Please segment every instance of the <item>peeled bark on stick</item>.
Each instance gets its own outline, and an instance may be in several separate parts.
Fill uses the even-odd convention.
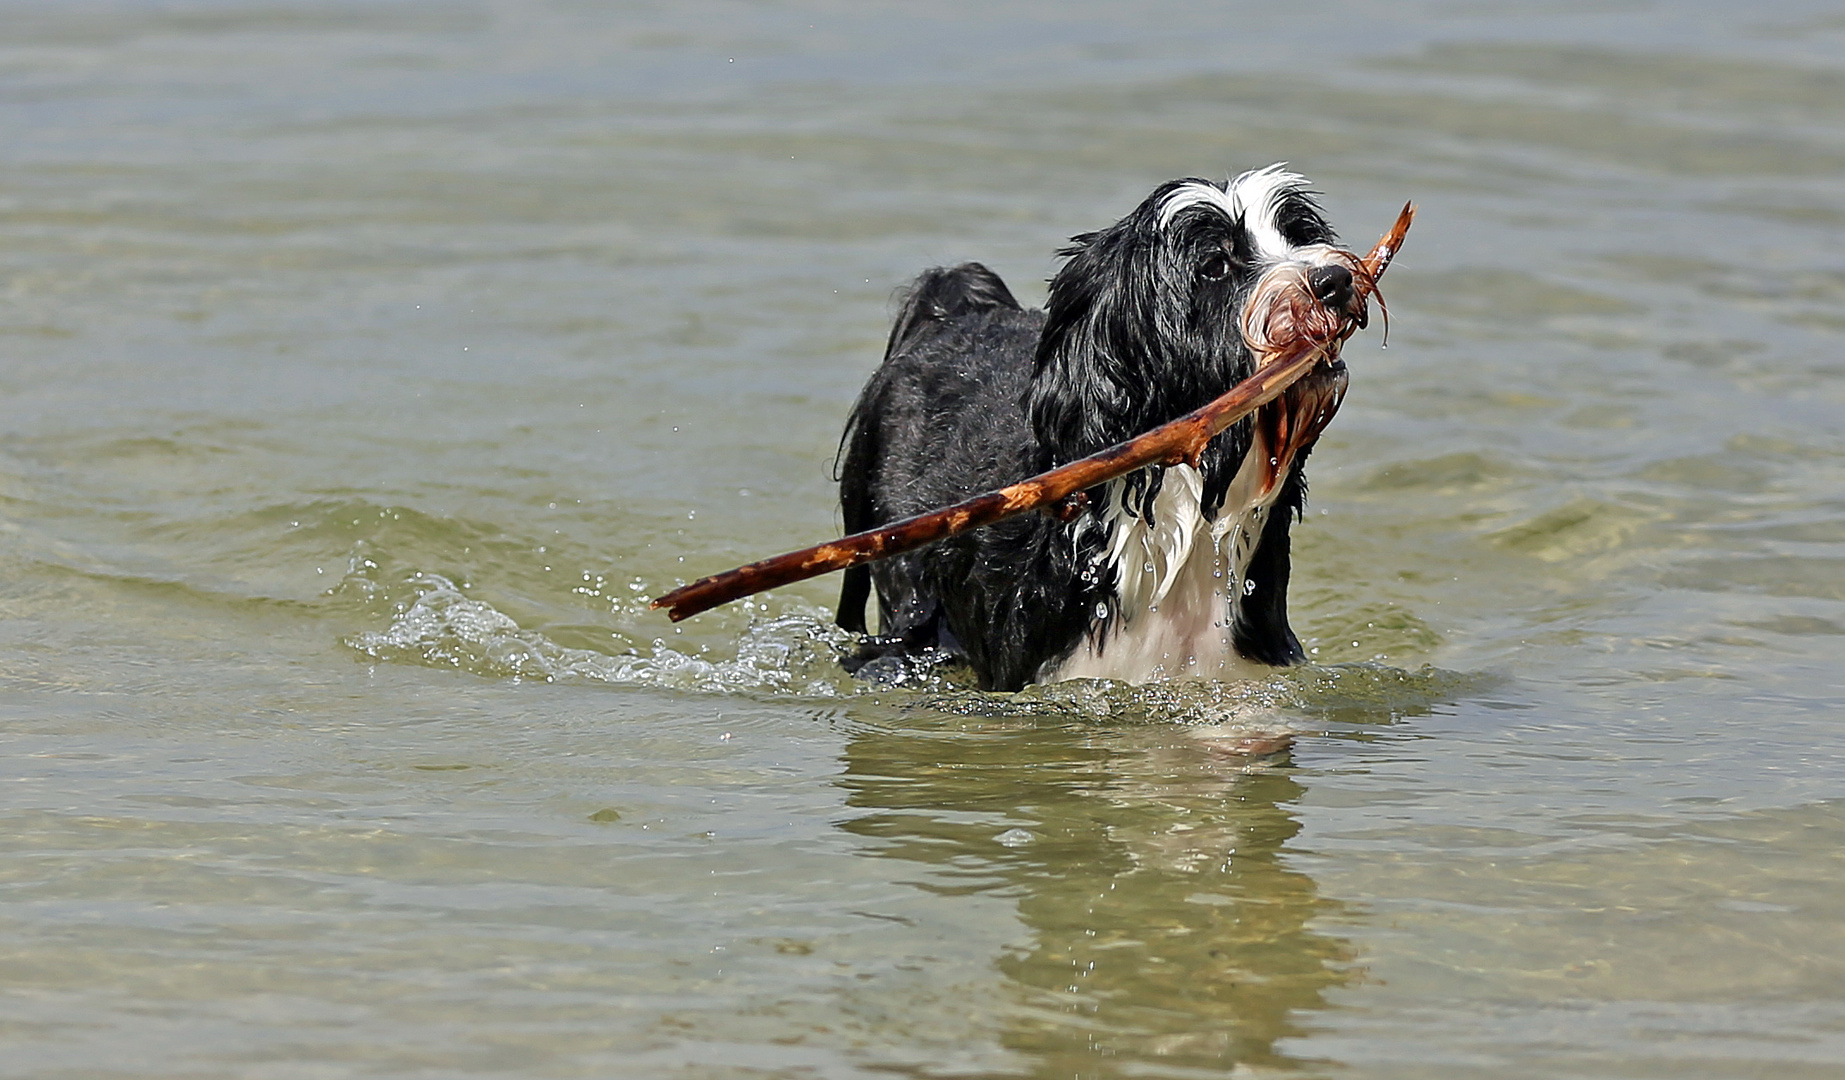
[[[846,537],[752,563],[692,582],[651,601],[650,608],[664,609],[675,622],[738,599],[798,581],[897,555],[994,522],[1039,509],[1060,512],[1081,492],[1149,465],[1195,463],[1210,440],[1240,419],[1273,400],[1311,370],[1357,328],[1349,319],[1338,325],[1307,330],[1298,339],[1260,359],[1256,373],[1205,406],[1121,444],[1003,488],[936,510]],[[1394,257],[1414,217],[1414,204],[1406,204],[1390,230],[1359,263],[1362,270],[1353,276],[1362,300],[1377,294],[1377,281]]]

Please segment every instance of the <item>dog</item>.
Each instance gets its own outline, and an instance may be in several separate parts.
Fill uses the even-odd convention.
[[[1045,310],[1024,310],[998,275],[977,262],[923,272],[901,299],[882,362],[852,407],[835,461],[845,528],[851,534],[943,506],[1103,450],[1198,408],[1254,374],[1263,350],[1245,338],[1249,309],[1287,294],[1321,305],[1350,332],[1365,325],[1366,305],[1352,272],[1357,257],[1341,248],[1307,180],[1278,164],[1218,183],[1195,178],[1168,181],[1113,226],[1074,237],[1050,283]],[[1029,513],[846,573],[835,621],[863,636],[870,592],[878,593],[879,634],[863,638],[845,666],[864,675],[928,659],[963,658],[985,690],[1012,691],[1031,683],[1086,677],[1138,682],[1174,677],[1247,678],[1306,658],[1287,618],[1291,524],[1304,512],[1306,459],[1343,398],[1348,375],[1334,344],[1322,362],[1280,397],[1214,438],[1194,465],[1152,466],[1099,486],[1067,516]]]

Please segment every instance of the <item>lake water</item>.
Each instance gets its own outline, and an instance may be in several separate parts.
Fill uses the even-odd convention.
[[[0,1075],[11,1077],[1842,1077],[1845,1063],[1845,25],[1835,1],[1120,3],[97,2],[0,3]],[[1294,622],[1316,663],[1254,685],[1066,686],[982,696],[948,679],[877,691],[836,672],[826,579],[672,626],[644,603],[677,581],[834,535],[831,454],[848,404],[879,356],[895,290],[923,266],[980,258],[1036,303],[1064,237],[1111,222],[1167,177],[1232,173],[1284,159],[1314,179],[1345,239],[1362,250],[1412,198],[1422,215],[1386,285],[1393,320],[1350,344],[1351,394],[1314,456],[1309,519],[1296,531]],[[1239,751],[1250,732],[1294,732],[1292,751],[1255,759]]]

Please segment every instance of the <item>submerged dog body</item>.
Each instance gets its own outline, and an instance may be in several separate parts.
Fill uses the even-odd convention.
[[[1270,311],[1305,298],[1355,327],[1364,323],[1365,303],[1353,287],[1354,256],[1342,250],[1302,178],[1275,165],[1219,185],[1196,179],[1168,182],[1111,228],[1074,238],[1042,312],[1022,310],[1000,278],[979,264],[927,271],[913,284],[894,322],[884,362],[861,392],[841,442],[841,499],[847,532],[857,532],[957,501],[1106,448],[1204,405],[1255,372]],[[966,657],[984,688],[1010,690],[1032,682],[1087,676],[1139,681],[1182,675],[1233,677],[1304,659],[1286,617],[1290,525],[1305,501],[1302,464],[1345,390],[1344,366],[1333,355],[1279,398],[1211,441],[1196,463],[1148,468],[1091,490],[1088,504],[1064,521],[1044,514],[1015,518],[847,573],[839,607],[840,625],[863,632],[865,603],[876,585],[881,634],[866,641],[849,665],[941,649]]]

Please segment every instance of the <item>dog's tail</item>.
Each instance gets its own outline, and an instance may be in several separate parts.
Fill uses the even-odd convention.
[[[904,352],[933,329],[979,311],[997,308],[1021,309],[1002,278],[981,263],[969,262],[953,268],[936,267],[922,273],[903,294],[887,344],[884,363]],[[836,455],[834,476],[840,483],[845,533],[851,534],[878,526],[869,488],[880,452],[882,434],[875,419],[884,381],[874,376],[852,408]],[[846,569],[835,620],[842,628],[861,633],[866,631],[865,607],[871,592],[872,579],[868,565]]]

